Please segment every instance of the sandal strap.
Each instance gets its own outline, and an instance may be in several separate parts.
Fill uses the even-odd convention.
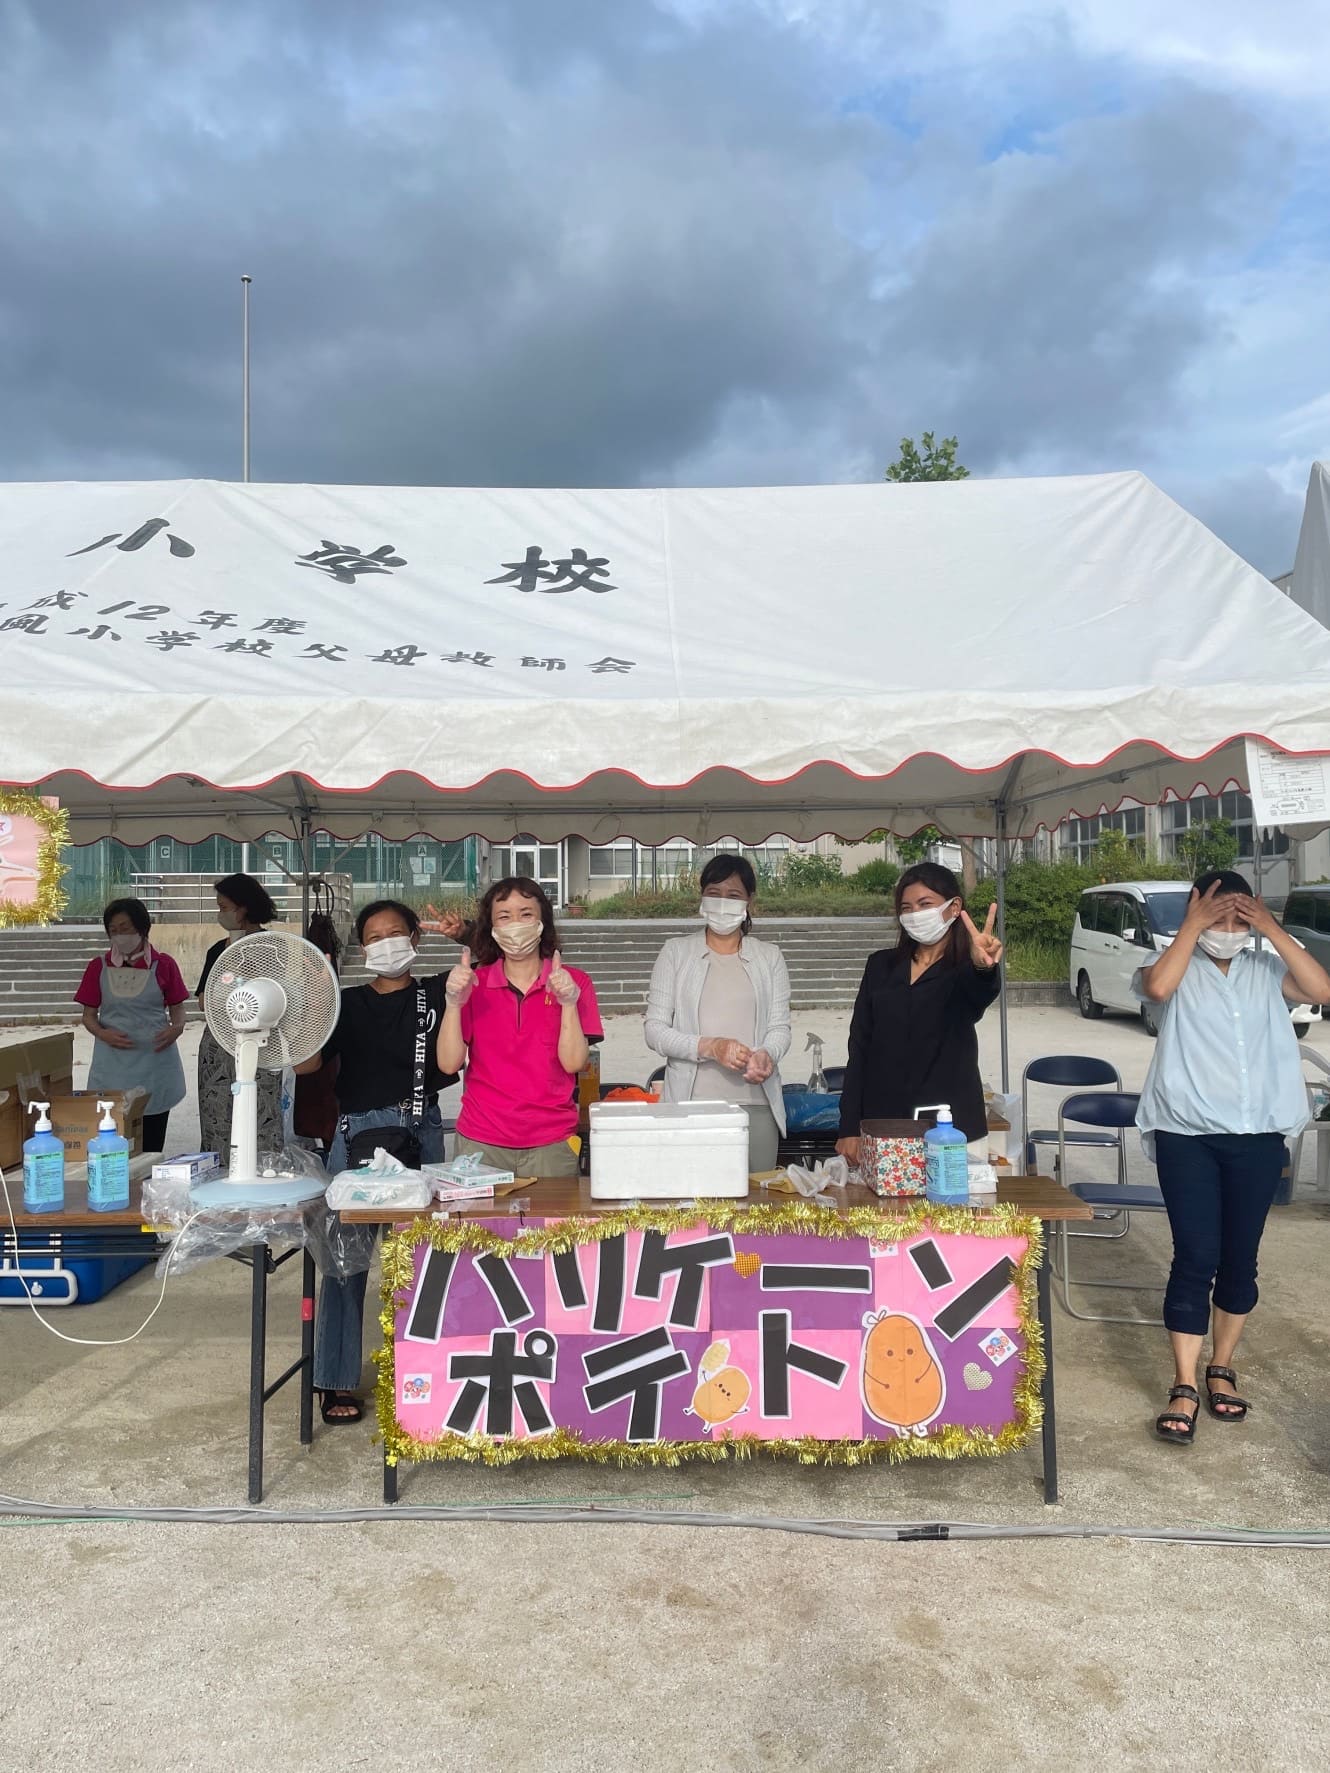
[[[1205,1376],[1207,1380],[1216,1378],[1224,1380],[1236,1386],[1236,1373],[1232,1368],[1220,1366],[1208,1366],[1205,1370]]]
[[[1159,1427],[1171,1423],[1183,1424],[1187,1429],[1193,1428],[1196,1418],[1178,1413],[1165,1413],[1156,1418],[1156,1426]]]
[[[1210,1392],[1210,1400],[1212,1407],[1227,1406],[1227,1413],[1234,1414],[1243,1412],[1251,1407],[1249,1401],[1235,1394],[1218,1392]]]
[[[1169,1402],[1181,1398],[1199,1403],[1199,1394],[1194,1386],[1186,1385],[1176,1385],[1169,1391]],[[1180,1419],[1192,1420],[1189,1417]]]

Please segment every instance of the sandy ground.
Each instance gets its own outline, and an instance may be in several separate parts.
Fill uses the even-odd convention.
[[[1310,1196],[1311,1144],[1297,1202],[1272,1216],[1241,1378],[1258,1406],[1242,1428],[1203,1421],[1193,1448],[1164,1448],[1149,1433],[1168,1378],[1162,1331],[1055,1320],[1063,1503],[1044,1509],[1034,1448],[999,1460],[842,1470],[772,1462],[642,1473],[571,1465],[500,1471],[440,1466],[403,1471],[404,1504],[602,1504],[643,1510],[642,1524],[368,1520],[336,1525],[0,1524],[10,1555],[9,1651],[0,1688],[0,1768],[262,1769],[505,1764],[516,1769],[618,1769],[667,1759],[719,1768],[1323,1768],[1328,1762],[1326,1552],[1075,1539],[939,1544],[858,1543],[789,1530],[666,1526],[649,1518],[666,1509],[775,1521],[942,1520],[1042,1525],[1328,1527],[1330,1411],[1325,1380],[1326,1206]],[[249,1279],[237,1265],[218,1261],[171,1282],[162,1312],[140,1340],[105,1350],[58,1343],[22,1308],[0,1314],[0,1491],[103,1508],[243,1502]],[[375,1507],[381,1485],[369,1428],[317,1430],[313,1449],[301,1451],[289,1392],[269,1411],[268,1507]],[[1126,1018],[1088,1025],[1061,1008],[1013,1017],[1013,1067],[1042,1051],[1100,1052],[1139,1084],[1152,1043]],[[1123,1245],[1075,1251],[1088,1272],[1139,1276],[1147,1291],[1118,1298],[1156,1310],[1168,1249],[1160,1222],[1139,1217]],[[158,1290],[149,1270],[96,1305],[52,1317],[76,1336],[115,1338],[141,1324]],[[298,1349],[297,1279],[288,1267],[272,1283],[270,1364],[277,1371]],[[651,1067],[635,1017],[609,1025],[603,1076],[643,1080]],[[846,1017],[820,1011],[797,1020],[795,1079],[808,1027],[826,1036],[828,1064],[843,1058]],[[996,1077],[996,1022],[984,1028],[988,1075]],[[192,1142],[189,1109],[178,1113],[172,1145]]]

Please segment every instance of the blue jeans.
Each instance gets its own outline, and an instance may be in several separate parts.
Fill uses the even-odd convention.
[[[376,1226],[341,1226],[343,1249],[364,1258],[364,1268],[343,1278],[329,1274],[322,1276],[316,1321],[313,1383],[317,1389],[349,1391],[359,1386],[363,1362],[363,1317],[368,1275],[377,1236]],[[407,1125],[410,1115],[396,1107],[341,1116],[327,1162],[330,1174],[334,1175],[347,1166],[348,1136],[381,1125]],[[424,1118],[418,1130],[423,1162],[438,1162],[443,1160],[443,1134],[440,1110],[436,1099],[427,1103]]]
[[[1257,1254],[1266,1218],[1279,1183],[1287,1148],[1282,1135],[1185,1135],[1155,1132],[1157,1171],[1173,1235],[1174,1253],[1164,1301],[1164,1322],[1168,1331],[1203,1336],[1208,1328],[1212,1286],[1214,1308],[1237,1316],[1248,1314],[1257,1302]]]

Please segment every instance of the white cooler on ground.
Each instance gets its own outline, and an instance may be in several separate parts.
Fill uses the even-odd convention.
[[[748,1117],[741,1105],[727,1102],[693,1101],[667,1104],[602,1102],[590,1104],[590,1190],[592,1198],[609,1200],[744,1197],[749,1190]]]

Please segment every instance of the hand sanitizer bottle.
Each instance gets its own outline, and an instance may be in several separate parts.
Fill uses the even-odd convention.
[[[113,1117],[113,1103],[99,1100],[98,1107],[102,1112],[98,1134],[88,1144],[88,1203],[90,1210],[100,1212],[123,1211],[129,1207],[129,1144],[127,1139],[117,1133]]]
[[[34,1132],[23,1146],[24,1210],[31,1214],[62,1211],[64,1207],[64,1183],[65,1161],[63,1143],[53,1134],[49,1111],[49,1102],[33,1102],[28,1104],[29,1112],[37,1111],[39,1115]]]
[[[968,1166],[968,1146],[964,1133],[955,1127],[949,1105],[939,1105],[936,1116],[936,1125],[925,1134],[926,1197],[937,1204],[967,1205],[969,1197]]]

